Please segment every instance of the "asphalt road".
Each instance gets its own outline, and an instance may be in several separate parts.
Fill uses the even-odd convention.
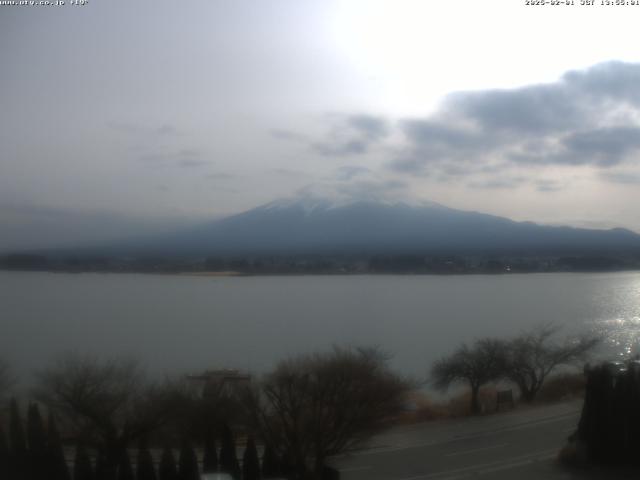
[[[451,421],[430,422],[397,428],[374,439],[367,448],[352,455],[336,459],[333,463],[341,472],[341,480],[450,480],[463,478],[512,479],[522,480],[544,479],[613,478],[611,472],[569,470],[560,466],[556,460],[559,451],[577,425],[582,402],[575,401],[548,406],[515,410],[511,412],[482,417]],[[615,478],[631,478],[620,472]]]

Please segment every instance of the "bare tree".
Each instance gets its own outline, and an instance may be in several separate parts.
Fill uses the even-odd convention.
[[[46,405],[62,414],[65,419],[75,427],[78,435],[87,437],[96,442],[104,449],[108,466],[112,468],[116,465],[130,442],[161,426],[172,414],[174,407],[173,399],[174,391],[166,385],[156,385],[146,381],[141,369],[135,361],[122,359],[102,361],[94,357],[69,354],[60,358],[51,368],[39,373],[35,396]]]
[[[532,402],[550,373],[559,366],[570,364],[581,361],[588,355],[599,342],[599,338],[587,336],[575,339],[567,339],[560,343],[555,342],[554,338],[561,328],[555,324],[544,324],[511,340],[507,347],[506,377],[516,384],[520,391],[521,397],[525,402]]]
[[[0,401],[3,402],[7,398],[9,393],[15,382],[15,378],[12,376],[10,367],[7,361],[0,357]]]
[[[376,349],[336,349],[329,353],[300,356],[283,362],[258,385],[249,392],[248,405],[254,425],[258,428],[267,444],[272,446],[289,459],[298,479],[318,478],[325,465],[327,457],[345,452],[360,444],[385,426],[387,420],[398,414],[404,407],[405,395],[411,387],[409,383],[392,372],[387,365],[387,358]]]
[[[486,338],[475,341],[471,347],[464,344],[457,349],[454,353],[435,362],[431,370],[431,380],[435,387],[445,391],[451,384],[459,382],[467,383],[471,390],[471,402],[470,407],[473,414],[480,414],[479,395],[480,387],[489,382],[503,377],[504,371],[506,347],[504,342],[498,339]]]

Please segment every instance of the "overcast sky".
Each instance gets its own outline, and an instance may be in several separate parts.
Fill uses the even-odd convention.
[[[460,1],[402,0],[91,0],[84,6],[0,6],[0,211],[1,247],[105,238],[230,214],[279,198],[310,192],[359,198],[432,200],[455,208],[477,210],[521,220],[599,227],[622,226],[640,231],[640,54],[637,43],[640,6],[526,6],[524,0]]]

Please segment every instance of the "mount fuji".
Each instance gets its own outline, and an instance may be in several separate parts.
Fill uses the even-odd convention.
[[[137,243],[135,250],[156,254],[188,256],[219,255],[306,254],[430,254],[513,253],[522,254],[617,253],[631,250],[640,252],[640,235],[628,230],[619,228],[603,230],[541,225],[530,222],[517,222],[506,218],[475,212],[452,209],[433,202],[335,201],[318,197],[299,197],[275,201],[244,212],[169,235],[151,238]]]

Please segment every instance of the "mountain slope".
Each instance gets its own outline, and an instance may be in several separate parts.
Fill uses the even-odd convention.
[[[159,254],[198,255],[333,254],[461,253],[508,252],[523,254],[554,253],[615,252],[640,249],[640,236],[625,229],[597,230],[537,225],[529,222],[516,222],[508,219],[480,213],[456,210],[432,203],[417,204],[370,202],[362,201],[338,204],[322,199],[296,199],[275,202],[217,221],[161,238],[150,239],[136,248]]]

